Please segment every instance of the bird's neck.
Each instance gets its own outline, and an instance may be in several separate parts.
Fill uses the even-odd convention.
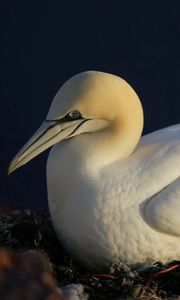
[[[90,176],[91,172],[96,173],[104,167],[129,156],[134,150],[139,141],[141,134],[141,129],[134,126],[127,128],[123,127],[111,129],[112,128],[107,129],[94,133],[82,134],[60,143],[54,146],[52,151],[56,157],[58,156],[61,166],[58,167],[64,170],[71,170],[67,173],[73,173],[77,171],[82,170],[86,171]]]
[[[78,137],[75,141],[77,149],[79,147],[81,155],[84,155],[84,159],[90,167],[100,168],[125,158],[132,154],[136,147],[139,142],[141,136],[143,125],[143,117],[140,117],[139,122],[135,122],[133,116],[128,123],[118,122],[105,129],[101,131],[97,131],[96,133],[84,134]]]

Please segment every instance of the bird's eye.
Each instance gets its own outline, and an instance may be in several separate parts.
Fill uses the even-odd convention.
[[[75,110],[73,111],[72,111],[68,113],[68,117],[72,120],[75,120],[81,118],[81,113],[79,111]]]

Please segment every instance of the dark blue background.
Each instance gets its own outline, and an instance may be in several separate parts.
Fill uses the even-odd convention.
[[[0,131],[1,136],[0,155],[0,201],[6,202],[17,208],[24,207],[34,208],[43,206],[47,204],[45,168],[47,152],[34,160],[23,168],[18,170],[8,178],[7,173],[7,167],[10,160],[38,127],[45,117],[54,95],[63,82],[71,76],[85,70],[99,70],[113,73],[122,76],[132,85],[142,100],[145,113],[145,133],[172,124],[179,123],[180,111],[180,1],[132,1],[60,1],[1,1],[1,73],[2,86],[1,90]]]

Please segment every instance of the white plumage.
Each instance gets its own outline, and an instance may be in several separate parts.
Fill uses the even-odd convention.
[[[53,223],[58,236],[70,253],[85,265],[95,269],[102,269],[117,261],[130,264],[148,263],[158,261],[166,262],[175,259],[180,259],[180,125],[173,126],[151,133],[140,138],[143,125],[143,115],[140,101],[131,87],[123,80],[114,75],[92,71],[78,74],[65,83],[55,97],[46,120],[38,131],[16,156],[10,164],[10,173],[50,146],[54,145],[48,158],[47,171],[48,198],[50,211]]]

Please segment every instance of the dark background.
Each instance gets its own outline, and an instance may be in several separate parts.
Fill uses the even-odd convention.
[[[0,132],[1,136],[0,155],[0,202],[7,202],[14,208],[38,208],[47,205],[45,168],[47,156],[47,152],[43,154],[24,167],[18,170],[8,178],[7,173],[7,167],[9,162],[26,141],[39,126],[45,117],[54,95],[64,81],[74,74],[86,70],[97,70],[109,72],[122,76],[132,85],[142,100],[145,113],[145,124],[144,133],[172,124],[179,123],[180,111],[180,1],[152,1],[74,1],[7,1],[1,1],[0,19],[1,23],[1,42],[0,46],[1,54],[1,81],[2,85],[0,99]]]

